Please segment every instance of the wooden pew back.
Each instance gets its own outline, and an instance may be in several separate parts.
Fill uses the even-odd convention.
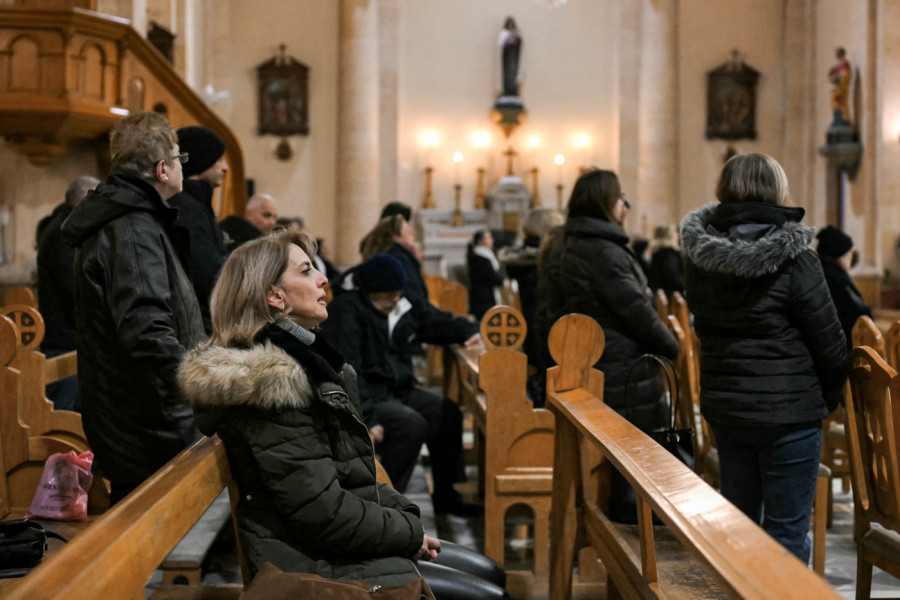
[[[620,593],[622,597],[697,597],[689,578],[670,577],[665,569],[672,565],[658,561],[650,511],[656,514],[684,549],[703,567],[703,572],[717,582],[725,594],[740,598],[840,598],[829,586],[672,455],[606,405],[602,399],[602,375],[590,367],[597,358],[572,348],[595,347],[602,337],[599,325],[586,323],[582,315],[568,315],[559,321],[550,332],[550,351],[565,377],[548,378],[548,403],[556,418],[551,546],[550,599],[570,598],[574,553],[585,544],[596,549],[610,576],[608,594]],[[635,550],[621,528],[608,520],[591,476],[597,471],[592,456],[581,447],[587,444],[602,455],[603,465],[618,470],[636,490],[638,514],[638,544]],[[704,593],[710,592],[706,583],[700,580]]]
[[[884,336],[885,340],[885,358],[887,363],[895,370],[900,369],[900,321],[894,321]]]
[[[19,417],[31,430],[29,435],[42,435],[51,436],[68,441],[79,453],[88,450],[89,446],[83,428],[80,414],[73,411],[55,410],[51,401],[46,397],[45,390],[48,379],[45,367],[47,360],[39,348],[45,333],[43,318],[35,308],[24,305],[9,305],[3,307],[0,311],[16,324],[19,337],[19,348],[9,365],[21,371],[22,398],[18,410]],[[72,367],[72,363],[76,361],[74,352],[52,361],[54,376],[67,373]],[[0,331],[1,335],[12,335],[8,328]]]
[[[851,334],[852,347],[867,346],[871,348],[881,356],[885,357],[885,345],[884,338],[880,331],[870,317],[863,315],[857,320],[852,329]]]

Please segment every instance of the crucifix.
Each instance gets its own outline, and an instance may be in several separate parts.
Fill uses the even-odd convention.
[[[510,146],[503,154],[507,157],[508,161],[507,168],[507,175],[513,175],[513,158],[519,154]]]

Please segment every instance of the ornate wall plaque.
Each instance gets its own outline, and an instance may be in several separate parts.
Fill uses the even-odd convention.
[[[759,73],[739,59],[739,53],[734,51],[733,60],[708,73],[706,138],[734,140],[739,139],[757,139],[756,120],[756,101]]]
[[[281,44],[278,56],[257,66],[258,84],[258,130],[260,135],[269,134],[284,136],[296,134],[309,135],[308,108],[308,87],[309,67],[293,58],[285,55],[285,45]]]

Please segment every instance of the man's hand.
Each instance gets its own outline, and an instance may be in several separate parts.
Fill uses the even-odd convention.
[[[476,333],[469,338],[463,343],[467,347],[475,345],[481,344],[482,340],[480,333]]]
[[[370,436],[374,442],[382,442],[384,438],[385,431],[383,425],[376,425],[369,429]]]

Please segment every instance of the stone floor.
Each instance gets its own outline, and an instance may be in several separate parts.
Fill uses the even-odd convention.
[[[851,495],[841,491],[840,482],[836,481],[834,522],[826,537],[826,579],[845,599],[855,599],[856,563],[856,549],[852,538],[853,516]],[[483,518],[465,518],[443,515],[435,516],[431,507],[427,469],[419,465],[415,472],[406,495],[422,508],[424,526],[431,535],[481,551],[484,547],[483,531],[484,525]],[[208,573],[204,576],[203,585],[233,584],[241,582],[239,565],[227,538],[219,544],[210,555]],[[528,520],[512,518],[508,529],[507,538],[512,540],[506,550],[505,560],[508,568],[528,568],[531,560],[531,541],[528,535]],[[900,581],[876,568],[873,574],[872,598],[900,598]],[[470,472],[470,482],[459,487],[464,494],[472,495],[475,472]],[[147,596],[157,587],[160,577],[158,573],[148,582]]]

